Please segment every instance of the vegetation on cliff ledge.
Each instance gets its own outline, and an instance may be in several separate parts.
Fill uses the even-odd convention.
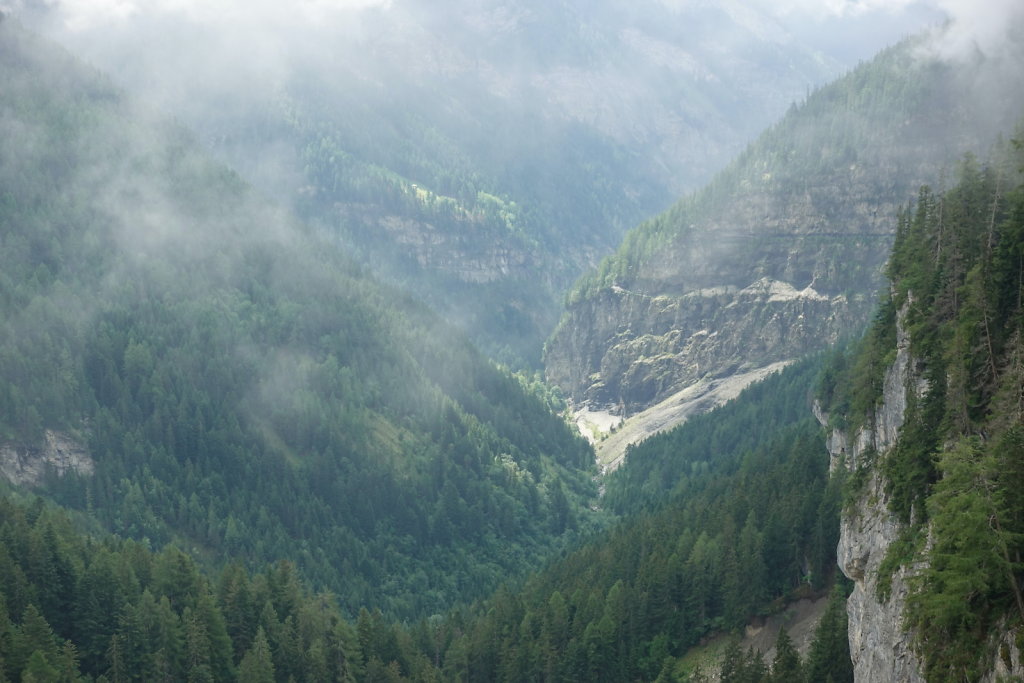
[[[919,559],[924,561],[912,579],[906,619],[929,679],[977,680],[994,662],[995,634],[1024,625],[1024,497],[1024,360],[1024,185],[1021,181],[1022,145],[1017,141],[984,166],[970,155],[959,164],[957,185],[942,193],[923,187],[915,206],[900,215],[889,270],[893,303],[878,316],[867,340],[889,336],[898,309],[905,308],[913,366],[910,381],[928,380],[923,396],[907,386],[907,409],[897,442],[880,460],[892,513],[910,528],[906,532],[921,539],[926,530],[928,543],[902,543],[903,556],[886,560],[887,571]],[[831,398],[834,404],[869,413],[881,398],[880,374],[869,369],[884,366],[885,344],[865,343],[844,378],[848,388]]]

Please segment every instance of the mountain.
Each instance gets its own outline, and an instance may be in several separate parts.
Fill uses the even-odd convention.
[[[363,199],[331,205],[366,228],[383,206],[409,246],[430,215],[477,227],[483,245],[517,220],[510,198],[487,192],[446,199],[419,178],[392,169],[417,157],[405,150],[370,168],[311,122],[359,108],[308,112],[336,96],[309,81],[291,91],[283,118],[275,100],[254,89],[265,109],[209,119],[245,123],[213,143],[225,157],[249,158],[265,194],[211,155],[195,134],[122,94],[106,77],[4,18],[0,30],[0,474],[0,680],[704,680],[708,661],[722,681],[988,679],[1022,677],[1024,487],[1024,306],[1024,142],[989,144],[1019,110],[1019,54],[1012,49],[936,59],[928,38],[900,44],[797,106],[706,189],[632,232],[622,249],[569,296],[570,313],[548,346],[549,371],[577,372],[590,407],[638,411],[696,377],[734,382],[703,404],[718,402],[745,377],[766,376],[724,407],[626,448],[621,468],[598,480],[591,450],[557,414],[559,400],[534,377],[510,374],[481,354],[463,333],[404,290],[368,274],[381,264],[324,217],[326,179]],[[600,348],[594,329],[605,330],[626,373],[574,369],[565,339]],[[809,603],[821,617],[803,657],[779,627]],[[588,33],[536,63],[576,64],[587,56]],[[487,26],[519,26],[538,45],[551,38],[526,18],[488,15]],[[392,119],[381,118],[365,143],[414,139]],[[245,140],[267,139],[289,148],[302,134],[301,154],[264,155]],[[868,335],[821,354],[807,352],[854,331],[874,311]],[[776,648],[772,661],[731,641],[743,631]],[[554,3],[551,12],[577,12],[566,27],[587,25],[576,3]],[[406,44],[401,34],[358,44],[363,49]],[[994,149],[985,163],[960,152],[971,144]],[[430,153],[419,160],[445,172],[458,166]],[[478,263],[437,245],[460,269]],[[479,2],[456,6],[477,25]],[[276,78],[254,53],[254,74]],[[420,64],[398,49],[409,72]],[[938,188],[908,186],[935,177]]]
[[[546,375],[577,405],[630,417],[658,404],[669,406],[680,392],[698,382],[734,376],[798,357],[859,330],[870,316],[893,235],[894,216],[922,184],[944,185],[944,173],[964,152],[987,149],[1001,133],[1010,133],[1024,110],[1021,42],[1009,42],[997,50],[953,57],[941,52],[943,33],[906,40],[812,94],[767,131],[703,189],[631,231],[617,252],[577,283],[569,295],[562,320],[545,347]]]
[[[1012,153],[1003,150],[984,166],[971,157],[960,166],[956,185],[942,193],[924,187],[917,202],[898,221],[884,304],[856,354],[837,354],[821,390],[820,418],[832,431],[828,442],[835,466],[851,472],[838,552],[839,567],[856,583],[848,605],[851,648],[857,680],[1007,680],[1024,676],[1020,655],[1024,606],[1021,596],[1024,525],[1020,495],[1024,465],[1024,376],[1021,363],[1024,280],[1024,157],[1019,139]]]
[[[47,3],[39,24],[132,89],[176,115],[243,176],[339,241],[340,247],[390,281],[413,292],[469,334],[485,351],[511,365],[539,367],[542,342],[556,323],[563,291],[619,243],[626,229],[668,205],[672,198],[703,183],[792,102],[839,70],[835,63],[800,45],[765,14],[733,4],[700,3],[459,0],[441,5],[415,0],[396,0],[348,10],[326,8],[306,21],[303,8],[278,15],[262,4],[240,10],[228,2],[223,12],[139,10],[118,21],[64,30],[60,3]]]
[[[595,493],[592,452],[526,383],[498,369],[455,330],[406,295],[377,283],[310,228],[260,196],[229,169],[210,158],[187,130],[130,101],[97,72],[7,20],[0,23],[0,335],[0,469],[16,484],[32,485],[114,533],[160,548],[174,541],[214,568],[232,559],[258,566],[283,557],[292,560],[314,588],[334,591],[350,614],[366,604],[403,617],[430,614],[493,589],[497,582],[527,569],[596,523],[587,503]]]
[[[433,635],[394,660],[404,671],[418,656],[438,661],[448,679],[464,680],[867,681],[1012,680],[1021,676],[1020,642],[1024,619],[1021,597],[1023,520],[1020,495],[1024,470],[1024,348],[1021,343],[1024,306],[1024,143],[1017,141],[1013,151],[999,147],[988,165],[967,156],[946,192],[921,189],[917,203],[893,218],[895,239],[885,273],[891,281],[864,337],[801,361],[749,388],[725,406],[632,446],[622,467],[607,476],[603,502],[624,515],[617,524],[514,588],[503,588],[474,608],[434,624]],[[779,631],[768,642],[776,651],[770,666],[762,653],[721,642],[736,633],[757,634],[771,621],[784,623],[798,613],[800,600],[829,596],[803,658]],[[835,576],[836,547],[840,567],[853,584]]]
[[[748,390],[728,406],[635,446],[626,464],[609,480],[609,499],[615,486],[618,507],[635,509],[605,532],[533,574],[523,584],[504,587],[476,605],[407,631],[397,626],[385,640],[404,644],[393,651],[394,666],[414,679],[430,679],[419,667],[433,661],[445,680],[572,680],[585,681],[688,680],[693,661],[686,655],[711,638],[751,625],[755,630],[769,614],[784,622],[793,615],[792,604],[828,595],[835,574],[834,549],[838,537],[842,477],[831,478],[821,430],[811,414],[810,398],[823,361],[819,356],[800,363]],[[820,621],[831,635],[807,646],[807,661],[814,671],[837,671],[844,660],[849,663],[841,594],[837,594],[828,619]],[[646,472],[659,471],[675,484],[652,504],[646,490],[621,479],[635,466]],[[758,422],[764,427],[758,438],[727,440]],[[777,410],[778,422],[770,425],[760,418]]]

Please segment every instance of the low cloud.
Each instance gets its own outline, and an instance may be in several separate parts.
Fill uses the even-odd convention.
[[[974,0],[757,0],[761,10],[786,22],[830,23],[836,20],[855,21],[870,18],[872,22],[908,22],[908,26],[931,17],[934,23],[949,22],[943,36],[947,56],[961,55],[972,49],[986,52],[999,49],[1011,36],[1014,24],[1024,18],[1024,4],[1018,0],[988,0],[981,2]]]
[[[1012,42],[1020,42],[1022,26],[1024,22],[1024,4],[1018,0],[988,0],[982,3],[972,0],[936,0],[936,4],[952,19],[937,46],[939,55],[949,58],[969,54],[976,51],[991,56],[999,52]]]
[[[390,6],[392,0],[299,0],[295,2],[210,2],[206,0],[57,0],[47,3],[51,8],[59,7],[64,27],[72,31],[89,30],[101,26],[120,23],[140,15],[174,15],[195,23],[225,26],[224,22],[239,22],[244,25],[254,21],[274,23],[268,25],[294,24],[298,21],[321,22],[355,11]]]

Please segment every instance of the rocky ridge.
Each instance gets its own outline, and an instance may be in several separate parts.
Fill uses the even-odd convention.
[[[923,60],[919,44],[908,40],[814,94],[769,129],[708,186],[630,232],[617,253],[571,291],[560,324],[545,347],[546,376],[577,404],[595,409],[616,407],[625,415],[643,410],[703,377],[729,376],[745,365],[762,366],[823,347],[864,325],[872,312],[900,208],[912,202],[922,184],[942,185],[944,171],[970,150],[987,149],[1000,131],[1012,130],[1020,112],[1020,98],[1011,97],[995,106],[975,90],[992,78],[1024,86],[1024,80],[1010,59],[982,58],[966,64]]]

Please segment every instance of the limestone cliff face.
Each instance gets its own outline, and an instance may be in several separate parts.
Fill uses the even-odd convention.
[[[394,262],[391,267],[401,269],[410,265],[450,281],[477,285],[509,280],[538,280],[546,285],[559,278],[563,283],[568,275],[553,272],[534,245],[520,235],[487,227],[467,217],[445,225],[392,212],[380,205],[339,204],[334,207],[345,223],[362,226],[358,239],[368,245],[370,254],[383,249]]]
[[[837,558],[840,568],[855,584],[847,603],[850,648],[856,681],[869,682],[874,681],[912,682],[923,681],[921,662],[911,648],[912,636],[903,627],[903,614],[908,593],[907,582],[910,572],[902,567],[892,576],[890,599],[883,601],[878,596],[878,570],[889,546],[899,535],[901,528],[896,519],[888,512],[883,480],[878,473],[873,473],[865,487],[863,496],[843,517]]]
[[[995,653],[987,674],[980,679],[982,683],[1002,683],[1008,681],[1015,681],[1024,680],[1024,659],[1018,646],[1018,635],[1016,630],[999,629],[992,651]]]
[[[42,443],[35,445],[24,445],[4,444],[0,445],[0,474],[13,484],[20,486],[34,486],[40,484],[45,476],[50,473],[61,477],[73,472],[83,475],[91,475],[94,470],[94,463],[86,448],[66,435],[52,430],[46,430]]]
[[[678,295],[652,296],[615,287],[573,308],[549,346],[545,360],[549,379],[567,391],[576,402],[598,407],[618,407],[630,415],[654,404],[706,377],[715,378],[792,359],[834,340],[863,315],[858,304],[852,306],[845,295],[826,296],[808,285],[799,290],[788,282],[763,277],[742,288],[734,285],[700,288]]]
[[[658,248],[627,246],[620,250],[621,276],[603,282],[571,302],[546,348],[545,365],[549,378],[576,402],[595,406],[624,404],[630,413],[646,408],[706,375],[716,377],[730,374],[742,366],[759,367],[819,349],[868,321],[892,239],[893,216],[937,167],[927,163],[923,170],[877,158],[871,163],[843,163],[827,148],[815,162],[823,169],[809,177],[797,177],[796,168],[742,158],[725,175],[732,192],[718,196],[712,186],[704,194],[640,228],[634,243],[661,243]]]
[[[878,571],[889,547],[900,535],[903,526],[890,511],[883,477],[870,459],[879,457],[895,444],[905,415],[908,390],[923,395],[927,388],[909,348],[909,339],[903,323],[908,310],[905,306],[897,315],[897,356],[885,375],[882,401],[871,424],[851,435],[835,428],[828,439],[828,446],[834,466],[846,466],[852,470],[869,466],[868,480],[854,504],[843,512],[837,556],[838,566],[855,584],[847,603],[850,647],[856,681],[874,681],[913,682],[923,681],[921,661],[910,647],[914,636],[903,628],[903,614],[909,590],[907,580],[914,568],[901,567],[893,576],[888,601],[878,596]],[[827,417],[818,412],[819,421],[827,425]]]
[[[913,635],[904,628],[904,615],[911,577],[924,566],[920,562],[898,568],[892,576],[888,599],[879,597],[879,570],[889,548],[900,536],[904,525],[890,512],[884,477],[876,464],[897,442],[906,411],[908,395],[924,396],[929,389],[921,363],[910,353],[910,340],[905,325],[906,314],[913,302],[912,297],[896,315],[897,354],[884,379],[882,401],[869,424],[852,434],[834,428],[826,441],[833,467],[845,466],[852,470],[867,468],[867,480],[856,500],[843,513],[836,561],[844,574],[855,583],[847,604],[850,648],[856,681],[868,683],[875,681],[912,682],[924,681],[922,662],[912,648]],[[1014,631],[996,628],[992,650],[995,654],[982,681],[1017,680],[1024,677],[1024,668]],[[828,416],[815,409],[816,416],[823,425],[828,425]]]

